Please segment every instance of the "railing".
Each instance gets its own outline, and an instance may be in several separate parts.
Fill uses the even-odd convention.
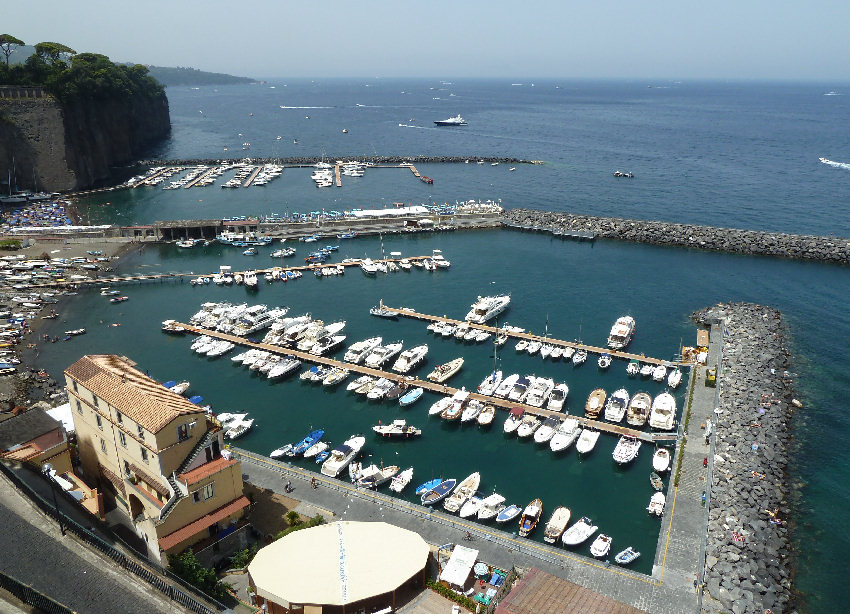
[[[33,606],[39,610],[51,614],[74,614],[72,610],[66,606],[41,593],[30,586],[19,581],[12,577],[0,572],[0,587],[6,590],[12,594],[23,603]]]
[[[484,610],[484,614],[493,614],[493,613],[500,602],[507,594],[511,590],[511,586],[518,576],[515,568],[512,568],[509,572],[504,581],[498,589],[496,593]]]

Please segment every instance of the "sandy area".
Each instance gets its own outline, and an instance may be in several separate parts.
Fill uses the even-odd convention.
[[[244,494],[249,497],[253,496],[254,506],[251,512],[250,519],[255,528],[264,535],[274,535],[281,531],[290,527],[290,525],[284,516],[299,505],[300,501],[282,495],[269,490],[263,489],[248,483],[244,483]],[[302,522],[308,520],[309,517],[298,515]]]
[[[128,239],[68,239],[68,243],[34,239],[34,245],[17,250],[0,252],[0,256],[8,255],[23,254],[30,258],[37,259],[46,253],[52,258],[63,258],[96,257],[88,254],[88,251],[102,251],[102,257],[112,257],[119,256],[133,249],[138,249],[142,244]]]

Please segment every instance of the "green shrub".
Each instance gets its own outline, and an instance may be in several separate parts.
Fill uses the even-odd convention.
[[[427,586],[439,594],[469,610],[474,612],[476,608],[476,603],[471,599],[461,594],[456,593],[456,592],[441,583],[429,578],[425,580]]]
[[[217,598],[221,598],[227,595],[227,589],[225,584],[219,580],[214,570],[203,567],[198,560],[191,548],[180,555],[168,555],[170,570],[184,580],[207,594]]]
[[[301,523],[299,515],[296,511],[292,510],[285,515],[285,517],[290,526],[293,527]]]
[[[233,569],[241,569],[247,567],[257,552],[258,546],[255,544],[250,547],[243,550],[238,551],[232,556],[230,568]]]
[[[324,522],[322,515],[317,515],[317,516],[305,522],[293,526],[280,532],[273,537],[275,541],[295,531],[308,528],[315,527]]]
[[[20,249],[22,244],[20,239],[5,239],[0,241],[0,249],[10,251],[12,251]]]

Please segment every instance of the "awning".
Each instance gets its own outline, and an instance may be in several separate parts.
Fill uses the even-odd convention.
[[[181,543],[218,522],[238,512],[248,506],[250,502],[245,496],[241,496],[228,504],[210,513],[174,532],[159,539],[159,546],[161,550],[166,551],[181,544]]]
[[[440,576],[440,580],[459,587],[464,586],[477,559],[479,551],[477,550],[458,545],[456,545],[449,561]]]

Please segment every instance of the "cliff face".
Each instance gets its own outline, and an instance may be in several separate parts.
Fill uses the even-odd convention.
[[[167,98],[163,95],[150,98],[137,97],[126,101],[103,100],[63,104],[51,97],[0,98],[0,181],[5,181],[13,164],[18,187],[51,191],[64,191],[84,189],[109,178],[110,168],[130,161],[170,133],[170,122]]]

